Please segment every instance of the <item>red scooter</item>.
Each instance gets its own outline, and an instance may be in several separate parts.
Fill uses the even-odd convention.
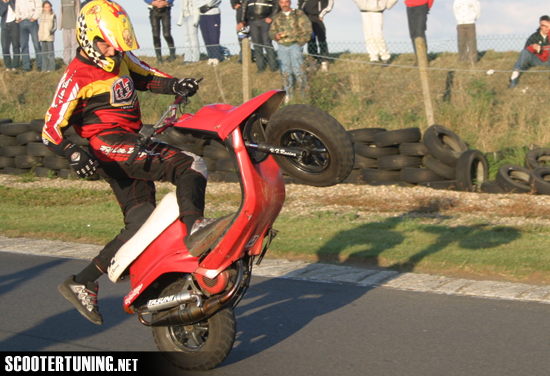
[[[145,151],[150,138],[168,128],[200,138],[218,141],[224,143],[232,158],[240,179],[242,202],[238,211],[217,221],[198,245],[188,250],[183,244],[186,228],[178,219],[179,213],[175,193],[170,193],[165,196],[140,230],[118,251],[109,268],[108,275],[113,282],[131,281],[131,290],[124,300],[124,308],[127,313],[136,314],[143,325],[151,326],[156,344],[171,363],[184,370],[207,370],[216,367],[227,357],[234,343],[236,331],[236,321],[234,310],[249,286],[253,265],[259,265],[277,232],[273,225],[285,201],[285,185],[281,168],[292,178],[313,186],[327,186],[337,184],[347,177],[354,164],[353,145],[347,133],[337,121],[325,112],[307,105],[291,105],[278,109],[285,96],[285,91],[274,90],[265,93],[237,107],[224,104],[207,105],[194,114],[185,113],[177,119],[177,109],[183,110],[188,101],[186,97],[178,96],[156,125],[143,128],[131,160]]]

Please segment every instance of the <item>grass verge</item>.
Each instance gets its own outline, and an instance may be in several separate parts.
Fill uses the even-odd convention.
[[[529,224],[507,225],[491,225],[482,219],[458,223],[450,218],[461,214],[436,215],[409,211],[388,215],[380,212],[366,216],[356,214],[357,206],[344,211],[319,210],[301,215],[291,211],[283,212],[274,226],[281,232],[273,243],[268,256],[303,260],[379,267],[400,271],[431,273],[472,278],[485,278],[550,284],[550,254],[547,250],[547,244],[550,239],[550,227]],[[102,190],[38,188],[19,189],[0,186],[0,213],[0,234],[7,236],[18,236],[53,239],[95,244],[104,244],[117,234],[123,224],[121,212],[111,192]],[[240,194],[228,192],[224,194],[207,194],[208,215],[215,216],[228,213],[227,205],[238,205]],[[158,200],[167,192],[159,191]]]

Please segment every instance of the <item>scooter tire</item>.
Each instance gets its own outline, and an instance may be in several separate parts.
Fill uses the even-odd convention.
[[[167,360],[175,366],[181,369],[191,371],[206,371],[216,367],[226,359],[234,344],[236,332],[236,320],[233,308],[227,306],[201,322],[186,326],[174,326],[152,327],[153,336],[157,346]],[[172,295],[181,292],[185,283],[185,279],[180,279],[165,288],[159,297]],[[200,337],[203,342],[198,345],[192,340],[193,336]]]
[[[307,152],[306,158],[291,158],[283,156],[274,155],[275,159],[284,172],[292,178],[304,184],[321,187],[334,185],[340,183],[349,175],[353,168],[355,155],[352,141],[348,133],[337,120],[322,110],[308,105],[298,104],[282,107],[271,118],[266,129],[268,143],[285,147],[299,147]]]

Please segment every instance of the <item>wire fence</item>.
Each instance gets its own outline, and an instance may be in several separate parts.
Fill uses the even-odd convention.
[[[547,105],[549,91],[548,66],[534,68],[521,75],[519,86],[513,90],[508,89],[510,73],[528,36],[478,37],[479,61],[475,65],[459,62],[456,52],[457,40],[428,41],[429,61],[429,88],[435,111],[435,121],[456,131],[468,142],[485,151],[497,150],[517,143],[550,144],[550,112]],[[392,56],[389,64],[371,63],[364,43],[329,43],[328,69],[324,69],[314,55],[304,54],[303,70],[307,79],[306,90],[292,98],[291,103],[306,103],[327,111],[348,129],[367,127],[383,127],[387,129],[418,127],[425,129],[428,125],[424,105],[424,97],[411,42],[387,42]],[[236,43],[223,46],[230,53],[217,65],[209,65],[205,47],[201,46],[202,59],[197,63],[182,65],[187,48],[176,47],[177,61],[157,63],[154,49],[140,49],[135,53],[145,62],[177,77],[204,77],[199,94],[194,97],[190,110],[192,112],[209,103],[226,103],[239,106],[243,101],[243,64],[238,64],[240,45]],[[22,121],[43,117],[53,97],[57,83],[65,67],[61,60],[63,51],[56,51],[57,71],[44,74],[42,81],[35,71],[23,74],[3,72],[0,76],[0,96],[0,118],[13,118]],[[252,61],[249,73],[252,97],[269,90],[283,88],[283,80],[280,71],[257,73],[257,65]],[[171,98],[146,93],[139,94],[145,123],[155,122]],[[33,91],[38,78],[42,84],[41,91]],[[163,54],[170,55],[166,48]]]
[[[518,52],[523,48],[528,35],[523,35],[514,34],[510,35],[480,36],[477,39],[478,51],[487,51],[491,50],[499,52],[514,51]],[[366,43],[362,42],[327,41],[329,49],[332,55],[339,55],[343,53],[367,53]],[[456,39],[451,38],[443,40],[428,40],[428,53],[456,53],[458,49]],[[402,41],[387,41],[388,50],[393,54],[398,54],[413,53],[413,46],[410,40]],[[226,44],[221,47],[227,48],[232,56],[240,54],[240,45],[236,43],[232,44]],[[142,48],[137,52],[142,56],[155,57],[155,48]],[[176,53],[183,56],[189,49],[182,46],[176,46]],[[56,58],[63,58],[64,49],[57,48],[54,52]],[[206,53],[206,47],[203,43],[200,47],[202,58],[205,59]],[[31,58],[36,58],[36,54],[31,44],[30,49],[30,54]],[[169,54],[168,47],[163,46],[162,50],[165,55]],[[278,49],[275,42],[273,48]]]

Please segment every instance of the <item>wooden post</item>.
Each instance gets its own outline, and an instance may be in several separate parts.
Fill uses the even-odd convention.
[[[425,40],[421,37],[416,37],[415,42],[416,50],[418,66],[419,66],[420,78],[423,92],[426,115],[428,123],[428,127],[435,124],[435,120],[429,84],[427,68],[428,68],[428,62],[426,45]]]
[[[243,103],[249,101],[252,96],[252,92],[250,72],[251,60],[251,47],[249,38],[243,38],[242,43],[242,53],[243,83],[242,81],[243,87]]]

